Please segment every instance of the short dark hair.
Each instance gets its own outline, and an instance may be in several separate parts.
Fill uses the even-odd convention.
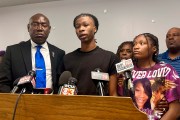
[[[29,25],[31,23],[34,17],[40,16],[44,17],[47,21],[50,27],[50,22],[48,18],[43,14],[42,13],[38,13],[32,16],[31,17],[29,20]]]
[[[75,28],[75,26],[76,20],[81,17],[87,16],[92,18],[94,22],[96,28],[98,31],[99,23],[97,17],[96,17],[93,15],[89,13],[82,13],[78,15],[74,18],[73,24]]]
[[[118,48],[116,54],[119,58],[120,49],[121,50],[124,45],[130,45],[133,49],[133,41],[126,41],[122,43],[118,46]]]

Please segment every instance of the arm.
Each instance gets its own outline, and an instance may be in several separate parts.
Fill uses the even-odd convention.
[[[109,87],[109,95],[112,96],[117,96],[117,78],[116,74],[114,74],[110,76]]]
[[[10,87],[8,79],[6,79],[6,77],[4,73],[0,72],[0,93],[7,93],[11,91],[11,87]]]
[[[123,96],[124,94],[124,82],[125,78],[123,74],[118,74],[117,77],[117,84],[118,84],[117,88],[117,92],[119,96]]]
[[[166,77],[165,80],[165,87],[166,91],[167,95],[166,93],[167,101],[169,97],[170,98],[172,99],[170,101],[172,102],[169,102],[169,107],[168,111],[164,114],[161,120],[176,120],[180,115],[180,102],[178,101],[180,92],[179,89],[180,81],[179,77],[177,73],[173,67],[171,65],[167,64],[167,67],[169,67],[171,71],[170,72]]]
[[[155,106],[155,110],[161,111],[159,112],[162,113],[161,117],[167,112],[169,108],[169,104],[167,100],[161,99],[163,100],[161,100],[158,102],[156,108]]]
[[[2,65],[0,69],[0,92],[4,92],[2,93],[6,92],[10,92],[11,88],[10,85],[11,87],[11,81],[9,80],[10,76],[7,76],[11,74],[10,70],[10,66],[9,68],[10,64],[9,55],[10,57],[9,49],[7,49],[6,52],[5,56],[2,62]]]
[[[170,103],[169,104],[169,109],[164,115],[161,119],[162,120],[176,120],[180,115],[180,102],[177,100],[174,101]]]

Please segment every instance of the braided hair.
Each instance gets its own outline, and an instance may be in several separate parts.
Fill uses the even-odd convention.
[[[146,38],[147,42],[148,42],[149,39],[154,47],[155,46],[157,50],[156,51],[155,53],[154,51],[152,58],[154,62],[158,63],[159,62],[158,58],[159,52],[159,45],[158,38],[154,35],[150,33],[144,33],[140,34],[134,38],[134,40],[138,37],[142,35]],[[149,51],[148,50],[148,52],[149,52]]]
[[[97,17],[94,16],[94,15],[87,13],[82,13],[78,15],[74,18],[73,25],[75,28],[76,20],[79,19],[81,17],[87,16],[92,18],[94,22],[94,24],[97,30],[98,30],[99,24]]]

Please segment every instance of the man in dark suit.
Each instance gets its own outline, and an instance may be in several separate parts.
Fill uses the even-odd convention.
[[[7,47],[4,61],[3,62],[3,67],[0,72],[0,92],[10,92],[13,87],[13,82],[18,78],[27,75],[30,70],[36,70],[36,60],[35,56],[37,48],[37,46],[41,46],[40,52],[41,52],[45,62],[45,68],[46,84],[45,88],[50,88],[54,90],[54,93],[57,93],[58,87],[58,81],[59,77],[62,72],[62,61],[64,54],[65,56],[65,51],[60,49],[55,46],[54,46],[47,42],[47,39],[50,32],[51,28],[49,20],[45,15],[39,13],[32,16],[29,21],[28,27],[28,31],[31,39],[25,42],[24,41],[14,45],[10,46]]]

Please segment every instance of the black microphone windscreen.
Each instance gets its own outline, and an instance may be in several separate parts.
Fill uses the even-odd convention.
[[[32,70],[28,72],[28,75],[35,77],[35,71]],[[13,83],[13,86],[17,85],[19,81],[22,77],[17,78]]]
[[[72,75],[70,71],[64,71],[61,75],[59,79],[59,86],[61,86],[68,83],[69,78],[73,76]]]
[[[17,78],[13,83],[13,86],[16,86],[18,83],[20,79],[21,78]]]
[[[70,77],[68,81],[72,84],[76,84],[77,83],[77,79],[73,77]]]
[[[34,70],[30,70],[28,73],[28,75],[35,77],[36,75]]]

